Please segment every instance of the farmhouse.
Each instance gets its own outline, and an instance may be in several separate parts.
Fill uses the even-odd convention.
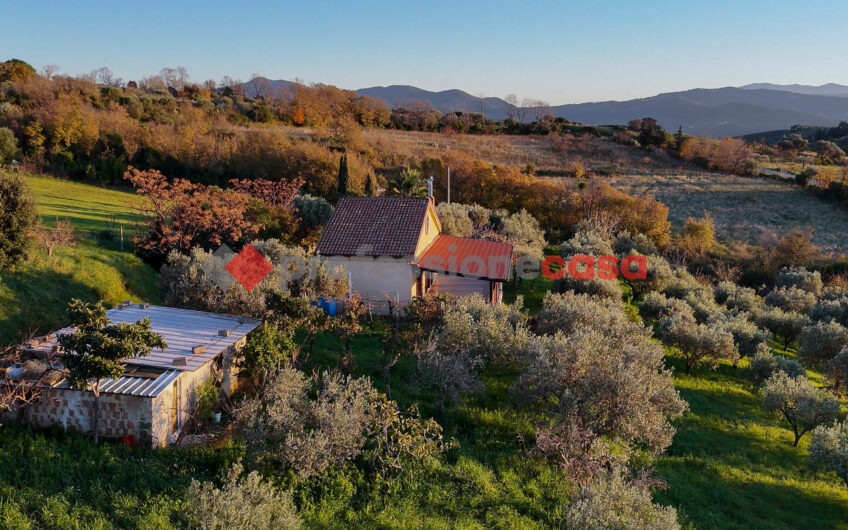
[[[131,436],[140,443],[156,446],[169,445],[177,440],[195,405],[195,388],[210,378],[218,378],[225,393],[229,394],[234,388],[236,375],[231,366],[232,357],[244,343],[246,335],[259,325],[259,321],[247,318],[126,302],[107,312],[110,323],[133,323],[150,316],[152,330],[162,336],[167,344],[165,350],[154,349],[150,355],[126,360],[124,375],[116,380],[100,380],[100,394],[96,401],[98,409],[97,431],[102,438],[120,438]],[[54,425],[88,434],[93,434],[93,413],[95,400],[93,392],[70,389],[63,377],[52,380],[42,391],[40,400],[14,412],[24,422],[41,429]],[[56,336],[72,332],[73,328],[66,328],[39,340],[34,340],[23,346],[25,356],[41,360],[56,349]]]
[[[352,289],[375,310],[384,309],[390,300],[404,307],[415,297],[431,293],[447,293],[462,296],[478,293],[493,304],[501,303],[504,283],[511,276],[513,247],[509,244],[442,234],[433,198],[391,197],[347,197],[341,199],[317,246],[316,254],[325,259],[331,267],[343,266],[348,273]]]

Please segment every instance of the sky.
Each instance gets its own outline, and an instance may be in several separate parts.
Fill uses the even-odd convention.
[[[737,86],[754,82],[821,84],[832,82],[848,85],[848,31],[848,1],[815,1],[626,1],[609,0],[412,2],[340,1],[283,1],[219,2],[215,1],[77,2],[3,0],[0,18],[0,60],[19,57],[37,68],[50,64],[59,66],[62,73],[77,75],[105,65],[125,81],[157,73],[162,67],[186,66],[193,82],[229,76],[247,81],[255,72],[269,78],[328,83],[350,90],[378,85],[407,84],[430,90],[461,89],[473,94],[502,97],[510,93],[555,104],[630,99],[685,89]]]

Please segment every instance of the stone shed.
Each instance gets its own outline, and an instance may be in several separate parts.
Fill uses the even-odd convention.
[[[106,312],[111,323],[132,323],[149,316],[153,331],[163,336],[168,346],[165,350],[154,349],[150,355],[126,360],[123,377],[100,381],[98,433],[103,438],[120,439],[130,435],[139,443],[154,446],[166,446],[177,440],[195,405],[195,389],[212,376],[221,381],[224,392],[228,394],[234,389],[236,375],[230,366],[234,353],[243,346],[247,335],[260,324],[258,320],[247,318],[144,304],[125,303]],[[41,429],[54,425],[92,435],[94,396],[92,392],[71,389],[63,378],[58,378],[43,389],[40,400],[16,412],[19,420]],[[56,336],[71,332],[73,328],[67,328],[22,346],[26,354],[37,358],[55,350]]]

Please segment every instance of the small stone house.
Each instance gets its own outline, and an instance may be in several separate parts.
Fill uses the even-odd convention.
[[[441,226],[433,198],[395,197],[359,197],[347,196],[340,200],[317,245],[316,254],[325,259],[331,268],[343,267],[348,273],[352,289],[375,310],[385,309],[388,300],[405,307],[414,297],[439,292],[462,296],[478,293],[493,304],[502,302],[503,285],[511,276],[513,247],[505,243],[446,235],[441,233]]]
[[[224,392],[229,394],[235,386],[236,376],[231,366],[232,357],[243,345],[248,334],[260,324],[258,320],[227,315],[125,302],[107,313],[110,323],[133,323],[150,316],[152,330],[163,337],[168,346],[165,350],[154,349],[150,355],[126,360],[123,377],[100,381],[98,434],[107,439],[120,439],[130,435],[139,443],[157,447],[172,444],[178,439],[195,406],[195,389],[213,376],[221,382]],[[55,425],[87,434],[93,434],[93,408],[95,402],[93,392],[70,389],[64,378],[58,378],[42,390],[40,399],[18,411],[11,411],[23,422],[37,428],[45,428]],[[56,336],[71,332],[73,328],[66,328],[45,337],[31,341],[22,347],[25,355],[31,358],[44,358],[56,348]]]

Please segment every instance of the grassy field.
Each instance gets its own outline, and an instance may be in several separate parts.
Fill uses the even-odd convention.
[[[748,177],[716,173],[695,172],[666,175],[622,175],[610,178],[613,185],[626,192],[634,194],[651,194],[669,207],[669,217],[674,226],[681,226],[687,217],[700,217],[707,213],[713,216],[719,236],[743,241],[758,242],[768,237],[784,233],[788,228],[799,226],[813,228],[812,240],[818,245],[829,251],[839,253],[848,250],[848,209],[825,201],[805,192],[791,183],[768,178]]]
[[[103,299],[108,304],[115,304],[126,299],[157,302],[156,272],[131,253],[131,226],[141,220],[128,206],[138,198],[131,193],[108,190],[83,184],[29,175],[25,178],[34,191],[40,215],[45,225],[55,224],[56,219],[67,219],[74,225],[78,241],[75,247],[60,247],[49,260],[44,249],[35,248],[29,261],[17,267],[14,272],[6,271],[0,273],[0,345],[12,343],[38,332],[43,333],[65,324],[64,315],[68,300],[75,297],[92,301]],[[119,231],[116,223],[125,223],[125,252],[120,252]]]

